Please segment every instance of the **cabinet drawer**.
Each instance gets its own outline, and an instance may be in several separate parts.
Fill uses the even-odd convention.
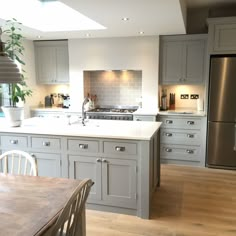
[[[116,142],[111,142],[105,141],[103,145],[104,145],[104,153],[109,154],[114,154],[123,155],[121,154],[128,155],[136,155],[137,153],[137,145],[136,143],[132,143]]]
[[[191,161],[199,161],[200,157],[200,146],[193,146],[177,145],[165,144],[161,144],[161,148],[160,153],[161,155],[161,159],[182,160]]]
[[[56,150],[61,149],[61,144],[60,139],[56,138],[39,137],[32,137],[31,142],[32,140],[32,148],[40,149],[51,150],[49,149],[53,150]]]
[[[201,118],[199,118],[193,117],[195,118],[190,117],[186,118],[187,117],[178,117],[180,118],[171,117],[167,116],[169,117],[160,117],[160,119],[159,119],[162,123],[162,128],[174,128],[191,129],[200,129],[201,127]]]
[[[198,130],[192,130],[174,129],[161,129],[161,143],[172,144],[194,145],[200,145],[200,131]]]
[[[19,149],[27,147],[28,145],[27,137],[25,136],[1,136],[1,145],[4,149],[6,146],[9,150],[9,148],[15,149],[17,148]]]
[[[95,141],[91,140],[75,139],[69,139],[68,142],[68,147],[69,151],[74,151],[84,153],[88,152],[97,153],[99,150],[99,142],[94,140]]]

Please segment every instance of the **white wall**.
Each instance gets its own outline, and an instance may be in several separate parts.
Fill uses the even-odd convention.
[[[33,41],[28,40],[24,40],[24,46],[25,50],[24,53],[24,57],[22,58],[26,65],[22,68],[26,71],[26,78],[27,78],[26,82],[28,86],[33,92],[32,96],[26,98],[25,109],[25,118],[29,117],[30,115],[30,107],[32,106],[36,106],[41,102],[39,101],[44,102],[44,98],[47,93],[44,86],[36,84],[35,64],[35,60],[34,49]]]
[[[156,109],[158,106],[158,77],[159,45],[159,36],[141,37],[112,38],[94,39],[69,39],[69,54],[70,76],[71,109],[80,110],[84,95],[83,84],[83,70],[118,70],[123,69],[138,70],[142,70],[142,95],[143,99],[142,103],[144,108],[152,108]]]

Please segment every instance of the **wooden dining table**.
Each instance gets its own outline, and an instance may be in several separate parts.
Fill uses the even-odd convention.
[[[73,192],[80,182],[80,180],[61,178],[56,178],[32,176],[27,176],[4,174],[0,173],[0,236],[42,236],[56,219]],[[81,219],[82,227],[81,232],[83,236],[85,233],[85,219]]]

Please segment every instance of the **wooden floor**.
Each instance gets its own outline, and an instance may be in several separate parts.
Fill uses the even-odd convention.
[[[142,235],[149,236],[230,236],[236,236],[236,171],[210,169],[206,168],[176,166],[172,165],[162,165],[161,170],[161,187],[156,191],[152,205],[151,220],[144,220],[134,216],[130,216],[126,215],[87,210],[87,236],[138,236]]]

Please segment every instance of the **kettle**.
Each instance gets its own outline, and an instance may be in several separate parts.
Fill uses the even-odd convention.
[[[54,103],[53,100],[53,96],[46,96],[45,99],[45,107],[52,107],[53,103]]]

